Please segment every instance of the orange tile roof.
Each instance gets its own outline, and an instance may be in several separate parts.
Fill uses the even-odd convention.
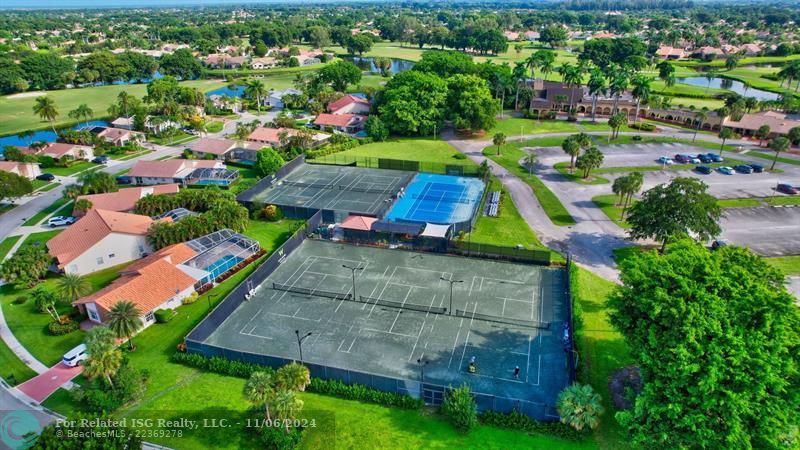
[[[297,130],[286,128],[276,128],[258,127],[248,136],[248,140],[274,144],[280,144],[279,134],[285,132],[290,136],[297,135]]]
[[[370,106],[369,101],[360,97],[350,94],[349,94],[335,101],[330,103],[327,108],[329,112],[334,112],[348,105],[353,103],[357,103],[362,104],[368,107]]]
[[[357,124],[363,120],[363,116],[352,114],[341,114],[339,115],[323,113],[318,115],[314,122],[315,125],[331,126],[338,127],[344,127]]]
[[[191,150],[218,155],[223,155],[234,148],[236,144],[236,140],[226,139],[203,138],[190,144]]]
[[[123,212],[133,210],[136,202],[141,198],[150,195],[174,194],[179,192],[179,184],[169,184],[127,188],[121,189],[117,192],[79,196],[77,200],[86,199],[92,203],[92,209],[98,209],[112,211],[121,211]]]
[[[0,161],[0,171],[4,171],[11,172],[24,177],[32,178],[36,174],[35,163],[27,163],[12,161]]]
[[[149,217],[140,215],[97,209],[92,209],[82,218],[46,243],[50,254],[57,259],[58,267],[62,268],[88,250],[105,237],[112,233],[130,234],[144,236],[154,220]]]
[[[91,303],[95,303],[103,316],[120,300],[127,300],[133,302],[142,314],[149,312],[168,301],[178,293],[190,288],[197,280],[176,267],[196,254],[193,250],[184,244],[180,243],[163,249],[130,265],[122,272],[120,277],[106,287],[73,303],[73,305]]]
[[[182,170],[202,168],[224,168],[224,166],[220,161],[206,160],[193,160],[176,159],[172,160],[138,161],[125,176],[132,177],[169,178],[176,177]]]
[[[346,229],[363,231],[367,231],[371,230],[372,226],[378,219],[374,217],[365,216],[357,215],[351,215],[341,222],[340,227]]]

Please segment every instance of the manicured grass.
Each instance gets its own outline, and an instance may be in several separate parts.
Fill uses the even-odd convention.
[[[755,198],[739,198],[735,199],[721,199],[717,200],[717,204],[722,208],[733,208],[756,207],[761,206],[761,202]]]
[[[783,256],[781,257],[773,257],[763,258],[766,262],[782,271],[786,276],[795,276],[800,275],[800,256]]]
[[[5,238],[0,244],[0,261],[2,261],[8,253],[13,247],[16,243],[21,237],[21,235],[17,235],[15,236],[10,236]]]
[[[224,126],[224,123],[220,121],[213,121],[209,123],[208,123],[206,127],[206,131],[209,133],[217,133],[222,131]]]
[[[83,338],[83,332],[79,330],[62,336],[54,336],[49,333],[47,326],[52,320],[51,315],[37,311],[33,300],[29,298],[24,304],[18,305],[13,304],[14,300],[21,296],[27,296],[31,290],[17,288],[11,285],[5,285],[0,288],[0,303],[10,330],[20,342],[33,356],[44,364],[50,366],[58,362],[65,352],[79,344]],[[118,275],[123,265],[94,273],[86,276],[91,286],[91,292],[95,292],[113,281]],[[52,275],[37,285],[55,292],[58,276]],[[73,310],[73,306],[63,303],[58,303],[57,308],[60,314],[65,314]],[[45,233],[38,233],[37,240],[44,238]]]
[[[51,231],[38,232],[29,234],[23,242],[22,244],[30,244],[35,243],[44,244],[51,239],[60,233],[64,230],[63,226],[62,228],[50,230]]]
[[[800,205],[800,196],[775,196],[773,197],[768,197],[763,199],[764,202],[772,206],[777,206],[796,205]]]
[[[146,85],[141,83],[136,85],[119,85],[49,91],[45,93],[54,100],[56,107],[60,113],[59,118],[56,122],[57,127],[75,122],[66,114],[81,104],[86,103],[95,113],[94,118],[104,117],[109,106],[116,101],[117,95],[123,91],[141,98],[146,94]],[[29,129],[49,129],[51,125],[34,114],[32,109],[37,96],[1,96],[0,101],[0,135],[10,134]],[[223,86],[224,82],[217,80],[198,80],[182,82],[182,86],[195,87],[203,91],[211,90]]]
[[[625,447],[626,438],[623,431],[614,417],[615,410],[612,404],[608,387],[609,377],[615,370],[633,363],[629,350],[621,335],[612,326],[608,320],[606,300],[616,286],[612,283],[584,269],[578,269],[577,274],[578,289],[575,293],[576,314],[576,343],[580,357],[578,363],[578,378],[580,382],[590,384],[602,397],[605,413],[601,418],[601,425],[595,432],[594,436],[599,448],[616,449]]]
[[[489,146],[483,150],[483,154],[523,180],[531,187],[537,199],[552,222],[557,225],[563,226],[574,225],[575,221],[553,192],[549,190],[546,186],[536,175],[532,175],[518,163],[527,155],[520,147],[527,146],[531,141],[509,143],[501,147],[501,155],[497,155],[497,148],[494,146]]]
[[[607,217],[617,225],[624,229],[630,228],[630,225],[625,221],[621,219],[622,211],[622,207],[617,204],[618,196],[614,194],[609,194],[607,195],[601,195],[593,197],[592,201],[605,213]],[[635,203],[635,199],[632,201]]]
[[[457,165],[475,165],[470,159],[458,159],[457,155],[462,154],[445,141],[428,139],[393,139],[383,142],[376,142],[360,146],[341,152],[317,158],[320,161],[333,162],[347,158],[358,157],[384,158]]]
[[[123,170],[122,170],[113,174],[114,177],[117,177],[122,176],[126,174],[131,170],[129,169],[125,169]]]
[[[56,216],[71,216],[73,211],[74,205],[71,201],[70,203],[66,204],[63,206],[52,215]]]
[[[144,150],[137,151],[132,153],[121,155],[117,157],[116,156],[112,159],[115,159],[119,161],[124,161],[133,159],[147,154],[152,152],[152,151],[148,149],[144,149]]]
[[[7,381],[10,385],[17,385],[37,375],[36,372],[26,366],[24,362],[18,358],[2,339],[0,339],[0,377]]]
[[[42,180],[34,179],[31,182],[34,192],[35,191],[44,187],[50,184],[52,182]]]
[[[100,167],[92,163],[88,161],[83,161],[72,165],[68,167],[54,167],[42,170],[45,172],[50,173],[57,176],[68,176],[73,175],[79,172],[96,167]]]
[[[261,244],[262,248],[269,249],[273,248],[276,242],[282,242],[289,238],[299,227],[303,226],[305,221],[288,219],[282,219],[281,221],[275,222],[268,222],[260,220],[251,220],[249,225],[243,234],[256,240]]]
[[[56,182],[52,182],[54,183],[50,183],[39,189],[38,192],[47,192],[52,190],[58,187],[60,184]]]
[[[793,165],[800,165],[800,159],[785,157],[778,156],[776,160],[775,154],[770,152],[764,151],[751,151],[747,153],[747,155],[755,157],[766,160],[772,162],[773,160],[778,162]]]
[[[590,185],[605,184],[609,183],[608,179],[592,174],[600,172],[594,169],[588,178],[584,178],[582,169],[575,169],[574,174],[569,171],[569,162],[562,162],[554,165],[554,167],[559,173],[570,181],[576,182],[580,184]]]
[[[24,222],[22,226],[32,226],[37,224],[46,218],[50,214],[57,210],[70,201],[69,199],[61,197],[52,203],[52,204],[37,213]]]
[[[4,203],[5,204],[0,204],[0,215],[1,215],[13,209],[17,206],[16,204],[12,204]]]
[[[491,177],[489,192],[501,191],[500,204],[497,217],[490,217],[483,214],[483,208],[479,213],[480,215],[476,222],[474,229],[464,240],[474,243],[481,243],[513,247],[519,244],[531,249],[546,249],[521,216],[509,193],[505,191],[501,182],[495,177]]]
[[[198,139],[198,136],[192,135],[183,131],[178,131],[175,135],[169,136],[157,137],[155,136],[148,138],[148,142],[159,145],[176,145],[180,143],[187,142],[194,139]]]
[[[486,132],[482,138],[487,138],[491,139],[496,133],[501,132],[509,137],[524,135],[550,133],[565,133],[572,132],[577,133],[580,131],[577,125],[573,122],[568,122],[564,120],[545,120],[539,121],[531,119],[521,118],[513,118],[509,117],[498,121],[494,127]]]

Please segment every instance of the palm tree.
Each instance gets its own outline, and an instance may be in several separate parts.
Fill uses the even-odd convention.
[[[132,336],[136,331],[142,327],[141,312],[133,302],[126,300],[120,300],[113,305],[107,316],[108,327],[113,330],[118,338],[128,338],[129,349],[133,351]]]
[[[85,127],[89,128],[88,127],[88,119],[92,117],[94,112],[86,103],[80,104],[77,108],[69,112],[68,115],[69,117],[74,119],[79,122],[80,122],[82,118],[85,122]]]
[[[124,115],[124,117],[129,118],[128,111],[132,101],[132,96],[125,91],[122,91],[118,94],[117,99],[118,105],[121,109]]]
[[[575,164],[575,160],[579,155],[581,150],[581,146],[577,139],[573,136],[570,136],[562,141],[562,150],[570,156],[570,173],[574,172]]]
[[[520,90],[522,86],[525,82],[526,77],[525,70],[526,70],[524,62],[517,62],[512,72],[512,76],[515,87],[515,111],[519,110],[519,96]]]
[[[310,383],[310,373],[308,368],[299,363],[293,362],[282,367],[277,370],[275,375],[276,383],[279,389],[298,391],[305,391],[306,386]]]
[[[780,153],[787,150],[790,146],[790,141],[785,137],[781,136],[774,139],[769,143],[769,148],[775,152],[775,156],[773,160],[771,165],[770,170],[774,170],[774,168]]]
[[[719,155],[721,156],[726,140],[730,139],[730,138],[734,137],[734,133],[732,129],[725,127],[723,127],[720,131],[718,135],[718,136],[722,141],[719,151]]]
[[[590,385],[582,385],[574,383],[563,390],[559,395],[556,407],[562,422],[571,426],[581,432],[584,428],[595,429],[599,424],[599,418],[604,411],[599,394],[595,393]]]
[[[759,139],[759,147],[763,146],[763,141],[768,138],[771,132],[771,129],[769,125],[765,124],[758,128],[755,134]]]
[[[638,120],[642,101],[647,102],[651,93],[651,89],[650,85],[651,81],[649,77],[642,75],[638,75],[632,81],[633,88],[632,90],[632,94],[636,99],[636,111],[634,121],[635,124]]]
[[[573,87],[580,87],[582,83],[583,72],[581,68],[567,63],[566,63],[559,68],[559,72],[561,73],[563,82],[565,83],[570,93],[569,97],[569,108],[568,112],[571,113],[573,107],[574,95]]]
[[[275,396],[273,403],[279,418],[285,423],[285,427],[287,434],[289,431],[289,419],[293,419],[295,414],[303,408],[304,402],[298,398],[295,392],[290,390],[284,390],[278,392]]]
[[[643,174],[640,172],[633,172],[623,177],[626,179],[624,185],[624,191],[625,197],[623,203],[623,209],[621,212],[621,220],[624,220],[627,210],[631,203],[633,195],[639,192],[643,185]]]
[[[628,83],[628,77],[626,73],[619,68],[613,68],[609,85],[609,91],[614,98],[614,102],[612,110],[612,114],[616,114],[618,109],[618,105],[621,94],[627,89]]]
[[[83,372],[89,379],[93,379],[101,375],[110,387],[114,388],[112,378],[118,371],[122,363],[122,354],[116,347],[108,346],[94,353],[90,353],[88,358],[85,363]]]
[[[527,152],[526,156],[524,158],[523,163],[527,166],[529,171],[529,175],[532,175],[532,171],[533,167],[537,164],[538,160],[538,157],[532,150]]]
[[[252,80],[247,83],[245,91],[246,95],[251,97],[255,97],[257,102],[257,109],[260,115],[261,99],[265,94],[266,96],[267,91],[262,81],[258,80]]]
[[[590,72],[590,76],[587,85],[590,95],[592,95],[592,122],[596,122],[596,110],[597,100],[599,95],[605,95],[607,91],[607,83],[605,75],[599,68],[595,68]]]
[[[602,164],[604,157],[603,153],[596,147],[591,147],[576,159],[576,167],[583,170],[583,178],[586,179],[588,178],[592,169],[599,168]]]
[[[54,132],[56,132],[54,123],[59,114],[52,98],[47,96],[40,96],[35,99],[35,103],[33,107],[33,112],[39,116],[43,120],[49,121]]]
[[[61,298],[71,303],[88,294],[91,289],[91,285],[85,277],[81,275],[73,273],[68,273],[58,279],[56,288],[58,293]]]
[[[243,388],[243,394],[246,399],[255,405],[263,405],[265,409],[265,414],[267,421],[271,421],[270,412],[270,404],[275,397],[276,393],[274,378],[271,373],[265,372],[253,372]]]
[[[494,135],[493,140],[493,144],[497,146],[497,154],[499,157],[502,144],[503,146],[506,142],[506,136],[503,132],[499,132]]]
[[[696,139],[696,137],[699,130],[708,117],[708,112],[706,107],[704,107],[695,113],[695,120],[696,124],[692,141],[693,143]]]

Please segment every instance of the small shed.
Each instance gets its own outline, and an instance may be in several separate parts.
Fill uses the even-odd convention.
[[[370,216],[356,215],[350,215],[338,225],[338,228],[342,230],[345,238],[357,240],[369,239],[372,233],[373,224],[379,219]]]
[[[448,242],[452,235],[452,226],[448,224],[438,224],[426,223],[425,227],[420,235],[420,245],[424,247],[444,251],[446,250]]]

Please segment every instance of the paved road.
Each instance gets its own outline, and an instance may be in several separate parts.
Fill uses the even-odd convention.
[[[22,437],[27,431],[39,432],[48,424],[62,417],[40,406],[33,400],[17,389],[9,386],[4,380],[0,379],[0,428],[0,448],[24,448],[19,445],[23,442]]]

